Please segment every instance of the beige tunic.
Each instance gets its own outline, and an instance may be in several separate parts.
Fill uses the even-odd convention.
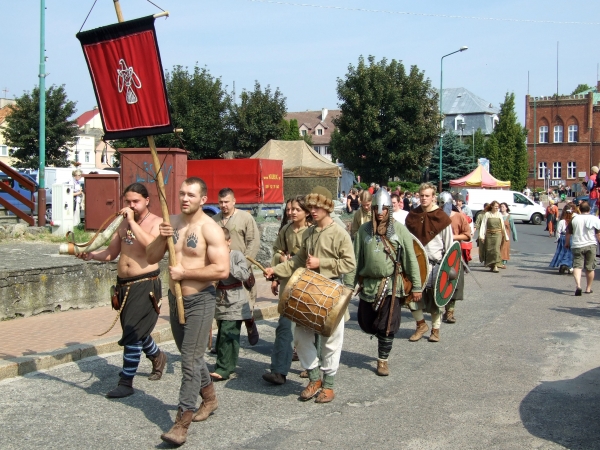
[[[231,250],[236,250],[241,251],[244,255],[255,259],[260,247],[260,233],[257,225],[254,219],[248,212],[240,210],[236,208],[233,215],[229,219],[225,219],[225,225],[223,222],[223,217],[221,212],[212,217],[221,227],[225,227],[230,231],[231,239]]]
[[[349,273],[355,269],[356,263],[353,246],[350,238],[347,232],[333,221],[331,224],[322,229],[312,226],[307,229],[303,235],[302,245],[300,249],[292,259],[276,266],[274,270],[276,276],[282,278],[289,278],[295,270],[306,266],[306,262],[309,254],[319,259],[320,266],[316,271],[325,277],[331,279],[338,279],[341,275]]]
[[[365,213],[361,206],[354,214],[352,223],[351,228],[351,236],[353,240],[359,229],[361,225],[372,220],[372,211],[366,212]]]

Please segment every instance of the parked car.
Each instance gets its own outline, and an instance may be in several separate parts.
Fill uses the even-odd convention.
[[[465,204],[470,208],[473,213],[473,219],[476,220],[477,215],[482,213],[484,203],[490,203],[495,200],[501,203],[505,202],[509,206],[511,216],[516,220],[520,220],[526,223],[532,223],[539,226],[542,222],[545,214],[545,209],[540,205],[535,203],[520,192],[505,190],[483,189],[471,189],[462,189],[460,192],[465,200]]]
[[[7,184],[13,189],[26,198],[30,198],[31,192],[26,189],[17,181],[13,179],[4,173],[0,171],[0,182]],[[0,190],[0,197],[4,199],[22,211],[29,213],[32,211],[21,202],[10,195],[6,192]],[[52,218],[52,190],[46,187],[46,221],[49,222]],[[24,172],[19,172],[19,174],[33,182],[35,186],[34,198],[35,208],[33,215],[37,215],[38,206],[37,205],[37,199],[38,195],[37,191],[39,187],[34,177]]]

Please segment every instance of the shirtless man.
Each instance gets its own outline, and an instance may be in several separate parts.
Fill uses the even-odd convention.
[[[120,314],[120,319],[123,333],[118,345],[124,346],[123,367],[117,387],[106,394],[107,398],[121,398],[134,394],[133,380],[139,364],[142,350],[152,362],[153,368],[149,380],[160,380],[167,360],[166,354],[159,349],[150,335],[158,319],[158,314],[153,303],[162,296],[162,291],[158,263],[150,264],[146,261],[146,247],[159,233],[158,229],[161,219],[148,211],[149,195],[145,185],[138,183],[133,183],[125,189],[123,197],[126,205],[120,212],[125,218],[106,249],[88,253],[83,253],[77,256],[83,260],[112,261],[120,255],[118,263],[116,290],[121,303],[126,302]]]
[[[214,220],[203,212],[202,207],[207,200],[207,187],[203,180],[193,176],[182,183],[179,193],[181,214],[169,217],[171,224],[161,223],[159,227],[159,236],[147,247],[146,252],[149,263],[156,263],[162,259],[167,249],[167,237],[173,236],[177,265],[169,267],[170,274],[169,291],[170,321],[175,342],[181,354],[182,380],[179,396],[179,405],[175,423],[170,431],[161,435],[162,440],[180,446],[186,441],[188,429],[191,422],[206,420],[218,406],[214,388],[204,356],[215,311],[216,293],[213,282],[227,278],[229,274],[229,250],[223,232]],[[186,324],[179,324],[174,289],[174,281],[180,281],[182,290]],[[196,412],[196,405],[199,394],[202,398],[202,403]]]

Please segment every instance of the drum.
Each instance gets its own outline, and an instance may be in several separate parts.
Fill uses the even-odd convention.
[[[330,337],[342,319],[353,294],[352,290],[313,271],[305,268],[300,268],[295,271],[282,293],[278,308],[278,313],[299,325],[309,329],[322,336]]]

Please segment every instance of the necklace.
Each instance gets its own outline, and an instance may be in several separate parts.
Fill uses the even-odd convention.
[[[313,242],[313,237],[315,230],[316,232],[317,227],[316,225],[314,226],[310,236],[310,240],[312,249],[312,251],[310,254],[314,256],[314,252],[317,244],[320,238],[324,231],[336,223],[333,220],[330,224],[321,229],[320,233],[317,237],[316,241]]]
[[[130,227],[130,225],[128,225],[128,227],[126,231],[126,234],[124,238],[122,238],[126,245],[133,245],[134,242],[133,242],[136,238]],[[148,212],[140,222],[137,222],[138,225],[142,225],[140,224],[150,215],[150,211],[148,211]]]

